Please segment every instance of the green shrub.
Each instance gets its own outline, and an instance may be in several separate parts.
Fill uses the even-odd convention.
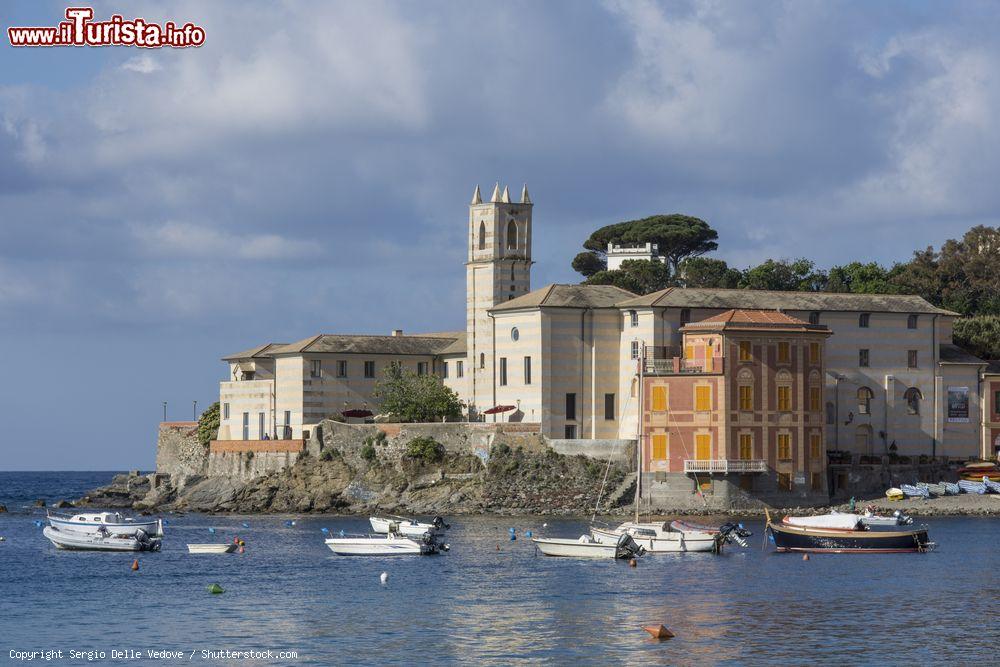
[[[443,460],[446,451],[443,445],[431,437],[419,437],[413,439],[407,444],[405,456],[410,459],[419,460],[429,464],[437,463]]]
[[[377,454],[375,449],[370,442],[366,442],[361,448],[360,453],[361,458],[369,462],[369,463],[374,462],[377,458]]]
[[[206,449],[210,446],[210,441],[217,438],[220,421],[220,405],[218,401],[208,407],[201,415],[198,421],[197,433],[200,444]]]
[[[511,454],[511,450],[509,446],[503,443],[497,443],[492,446],[490,452],[490,458],[507,456]]]
[[[325,461],[329,461],[340,457],[340,452],[335,448],[328,448],[323,450],[320,456],[320,460]]]

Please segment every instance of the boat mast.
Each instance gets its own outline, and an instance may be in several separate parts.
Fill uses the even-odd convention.
[[[642,478],[642,459],[643,453],[642,430],[643,408],[643,392],[644,362],[646,351],[646,345],[643,340],[638,361],[638,391],[637,420],[637,433],[635,453],[636,457],[636,469],[637,475],[636,480],[635,505],[635,523],[639,523],[639,518]]]

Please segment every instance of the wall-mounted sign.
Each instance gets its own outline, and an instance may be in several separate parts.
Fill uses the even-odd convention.
[[[969,387],[947,387],[947,422],[956,423],[969,423]]]

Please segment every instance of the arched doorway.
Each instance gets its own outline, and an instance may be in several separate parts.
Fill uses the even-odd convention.
[[[871,425],[860,425],[856,428],[855,435],[855,442],[854,451],[860,455],[871,456],[873,453],[873,433]]]

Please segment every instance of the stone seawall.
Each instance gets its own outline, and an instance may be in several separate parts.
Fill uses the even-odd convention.
[[[208,456],[204,475],[211,477],[225,477],[242,481],[248,481],[252,479],[281,471],[294,465],[301,455],[301,452],[283,451],[211,451]]]
[[[204,473],[208,451],[199,443],[197,435],[198,422],[163,422],[159,425],[156,458],[156,469],[158,473],[174,476],[198,475]]]

